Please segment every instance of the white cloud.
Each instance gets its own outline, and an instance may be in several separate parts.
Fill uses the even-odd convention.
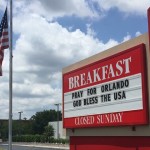
[[[66,0],[61,1],[59,0],[33,0],[32,2],[29,0],[22,1],[14,1],[14,32],[15,34],[14,39],[15,39],[13,63],[13,108],[14,118],[18,118],[18,111],[24,111],[23,116],[29,118],[36,112],[45,109],[49,109],[57,102],[61,102],[62,98],[62,68],[73,63],[93,55],[120,43],[114,39],[110,39],[105,43],[96,38],[96,34],[89,24],[87,26],[87,33],[82,32],[80,29],[70,30],[64,27],[54,20],[58,17],[69,16],[74,15],[80,17],[97,17],[99,13],[92,6],[92,10],[88,5],[85,0],[74,0],[70,1]],[[3,113],[0,114],[0,118],[8,118],[8,101],[9,97],[8,82],[9,59],[8,50],[6,50],[3,65],[3,70],[4,76],[0,78],[0,101],[0,108]],[[105,4],[102,9],[108,10],[111,8],[110,3],[106,4],[103,0],[102,3]],[[129,34],[123,39],[125,40],[130,39]],[[122,4],[115,4],[119,8]]]
[[[6,8],[6,4],[7,4],[6,0],[1,0],[0,3],[0,10],[4,12],[5,8]]]
[[[81,17],[85,17],[89,16],[92,17],[96,17],[97,15],[96,11],[90,9],[90,8],[86,2],[85,0],[70,0],[72,1],[64,0],[63,1],[57,0],[39,0],[40,4],[40,6],[43,6],[43,10],[41,12],[43,15],[44,13],[46,17],[48,12],[50,13],[48,14],[54,13],[58,15],[58,16],[62,16],[67,15],[67,16],[74,15]]]
[[[131,36],[128,32],[127,35],[124,37],[122,42],[125,42],[131,39]]]
[[[95,54],[103,50],[118,44],[119,43],[111,38],[106,44],[93,37],[93,34],[89,33],[85,34],[81,30],[77,29],[74,31],[70,31],[56,22],[49,22],[41,16],[30,14],[32,15],[24,15],[23,18],[19,14],[14,20],[14,32],[19,35],[14,50],[13,64],[14,72],[13,70],[14,76],[13,86],[14,96],[13,106],[14,118],[18,117],[17,111],[24,111],[24,115],[28,118],[32,115],[37,111],[44,109],[49,109],[55,103],[62,100],[62,68],[73,63]],[[1,101],[5,102],[8,97],[8,89],[7,82],[4,82],[4,78],[2,76],[1,81],[1,89],[3,89],[2,94],[4,99]],[[6,49],[6,53],[4,63],[4,73],[6,77],[5,81],[8,80],[8,54]],[[1,118],[6,117],[7,114],[1,114],[0,116]],[[5,109],[6,112],[6,107],[0,106],[1,110]]]
[[[87,34],[94,37],[96,36],[96,32],[92,29],[90,24],[85,25],[87,26]]]
[[[111,9],[116,8],[121,12],[125,13],[125,14],[129,15],[129,14],[146,16],[147,10],[148,9],[150,5],[150,1],[146,0],[106,0],[108,1],[104,0],[93,0],[95,3],[96,1],[102,11],[109,11]]]
[[[86,1],[87,0],[70,0],[72,1],[64,0],[31,0],[33,1],[27,0],[23,0],[25,1],[14,1],[14,6],[15,4],[14,11],[14,12],[17,16],[18,12],[20,12],[22,16],[22,14],[27,13],[29,12],[33,14],[37,14],[41,16],[44,16],[46,19],[51,21],[52,20],[59,17],[69,16],[86,17],[98,17],[98,13],[93,9],[91,9]]]
[[[141,35],[141,32],[139,31],[138,30],[135,34],[136,37]]]

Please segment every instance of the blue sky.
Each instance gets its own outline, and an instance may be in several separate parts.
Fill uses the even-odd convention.
[[[14,34],[13,49],[14,54],[13,61],[13,92],[13,119],[18,119],[18,112],[23,111],[22,117],[29,118],[37,112],[46,109],[55,108],[54,104],[62,101],[62,68],[76,62],[108,49],[109,48],[136,37],[147,32],[147,10],[150,5],[150,1],[146,0],[128,0],[124,1],[118,0],[69,0],[31,0],[22,0],[20,1],[14,1],[13,8],[13,36]],[[8,48],[5,52],[5,56],[3,64],[3,75],[0,79],[0,110],[5,113],[0,113],[0,119],[8,119],[8,91],[9,52]],[[2,16],[6,6],[6,0],[1,0],[0,7],[0,16]]]
[[[102,40],[105,42],[106,42],[111,38],[116,39],[116,40],[121,42],[123,37],[127,35],[128,34],[130,34],[132,38],[134,38],[137,31],[139,31],[142,33],[146,33],[148,29],[147,28],[147,16],[135,16],[137,15],[126,16],[122,13],[117,10],[118,9],[114,9],[110,11],[109,11],[105,17],[104,18],[92,20],[88,18],[83,19],[75,16],[72,17],[72,16],[67,17],[59,18],[56,20],[64,27],[72,27],[72,30],[76,30],[78,27],[83,33],[84,31],[86,34],[87,29],[87,24],[89,24],[91,28],[95,31],[96,35],[97,38]]]

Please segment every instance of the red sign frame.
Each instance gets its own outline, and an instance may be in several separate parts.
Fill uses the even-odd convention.
[[[145,45],[141,44],[124,51],[108,57],[104,59],[97,61],[93,63],[77,69],[67,73],[63,74],[63,124],[64,128],[79,128],[90,127],[111,126],[134,125],[143,125],[148,124],[148,102],[147,83],[146,62],[146,54]],[[141,72],[142,96],[143,109],[137,110],[126,111],[109,113],[104,114],[100,114],[94,113],[96,114],[71,117],[65,117],[64,113],[64,94],[68,92],[71,92],[85,88],[99,84],[103,84],[103,83],[112,81],[117,79],[124,78],[127,76],[130,76],[136,74]],[[87,71],[91,70],[99,65],[110,64],[110,62],[113,66],[113,63],[120,59],[126,58],[130,56],[131,54],[133,58],[133,62],[130,67],[131,67],[131,71],[128,75],[124,74],[118,77],[118,76],[112,77],[114,78],[109,78],[105,80],[98,81],[93,83],[85,84],[79,87],[80,86],[69,89],[69,79],[70,77],[78,75],[84,72],[89,72]],[[101,115],[100,117],[109,116],[109,115],[118,117],[119,114],[120,116],[122,112],[123,114],[123,120],[121,121],[107,122],[106,120],[105,122],[100,124],[96,123],[97,118],[100,116],[97,115]],[[82,120],[82,123],[77,123],[77,120]],[[91,121],[94,120],[94,122]]]

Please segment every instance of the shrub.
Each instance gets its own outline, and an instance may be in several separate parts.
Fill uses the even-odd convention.
[[[52,137],[48,138],[46,137],[48,136],[42,135],[16,135],[18,136],[13,136],[12,139],[13,142],[31,142],[44,143],[48,142],[49,143],[55,143],[68,144],[69,142],[69,140],[67,139],[63,139],[59,138],[61,139],[56,139]]]

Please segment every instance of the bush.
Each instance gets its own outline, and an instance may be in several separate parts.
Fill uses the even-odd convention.
[[[44,135],[21,135],[17,136],[13,136],[12,139],[13,142],[30,142],[45,143],[55,143],[68,144],[69,142],[69,140],[67,139],[60,139],[62,138],[58,139],[54,139],[56,138],[51,137],[47,139],[48,138]]]

